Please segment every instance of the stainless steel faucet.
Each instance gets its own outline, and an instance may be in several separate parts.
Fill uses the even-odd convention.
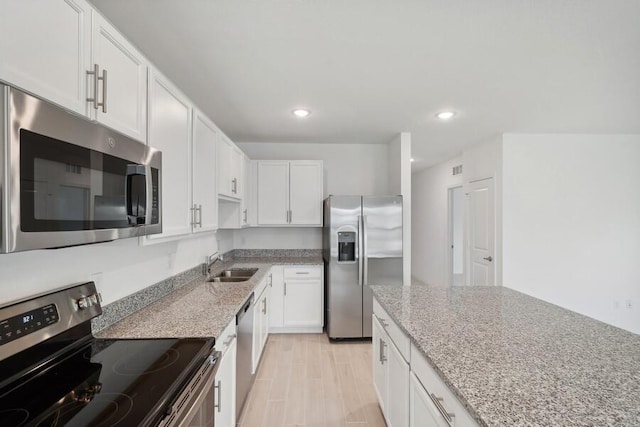
[[[211,273],[211,269],[216,262],[220,261],[220,262],[224,261],[224,256],[218,252],[215,252],[214,254],[207,256],[205,262],[204,266],[205,268],[204,274],[205,274],[208,279]]]

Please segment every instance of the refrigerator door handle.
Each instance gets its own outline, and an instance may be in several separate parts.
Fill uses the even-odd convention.
[[[358,285],[361,286],[363,285],[363,272],[362,257],[363,253],[362,242],[362,235],[363,237],[362,230],[363,226],[362,225],[362,216],[358,216],[358,236],[357,240],[358,242],[357,247],[357,251],[356,256],[358,260]]]
[[[367,246],[368,242],[367,235],[367,216],[362,216],[362,268],[362,277],[363,275],[362,284],[364,285],[368,285],[368,261]]]

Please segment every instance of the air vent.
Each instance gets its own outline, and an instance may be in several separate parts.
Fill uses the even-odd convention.
[[[452,173],[454,176],[457,175],[461,174],[463,170],[463,166],[461,165],[459,165],[452,168]]]

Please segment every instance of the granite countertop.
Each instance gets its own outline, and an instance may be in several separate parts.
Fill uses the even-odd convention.
[[[481,426],[640,426],[640,336],[603,323],[504,287],[467,287],[439,288],[415,283],[410,287],[372,286],[374,294],[381,305],[406,333]]]
[[[310,265],[323,263],[322,257],[300,256],[287,256],[285,257],[248,257],[238,258],[216,264],[212,274],[231,268],[258,268],[257,272],[247,282],[223,283],[206,282],[204,275],[197,278],[158,300],[95,334],[97,338],[121,339],[126,338],[179,338],[210,337],[217,338],[242,307],[256,287],[267,274],[273,265]]]

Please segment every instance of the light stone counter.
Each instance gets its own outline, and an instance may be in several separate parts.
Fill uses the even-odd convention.
[[[303,265],[322,264],[322,258],[306,256],[301,257],[288,256],[284,257],[250,257],[238,258],[217,264],[213,274],[228,268],[259,268],[251,279],[245,282],[223,283],[206,282],[205,276],[199,276],[165,296],[94,334],[97,338],[157,338],[218,337],[248,299],[256,287],[268,273],[272,265]]]
[[[445,289],[415,283],[410,287],[372,286],[374,294],[382,306],[396,321],[480,424],[488,426],[640,426],[640,336],[603,323],[504,287],[456,287]]]

